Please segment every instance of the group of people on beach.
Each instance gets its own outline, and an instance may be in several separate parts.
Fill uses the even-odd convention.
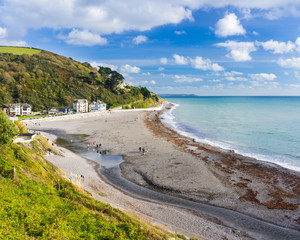
[[[103,152],[98,149],[103,145],[101,143],[97,144],[99,143],[94,142],[91,144],[88,143],[87,146],[88,151],[89,150],[91,146],[93,151],[98,151],[96,152],[102,154]]]

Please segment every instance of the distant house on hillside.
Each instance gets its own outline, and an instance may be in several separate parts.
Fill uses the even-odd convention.
[[[85,99],[77,99],[73,101],[73,109],[77,112],[88,112],[89,108],[88,101]]]
[[[90,104],[90,111],[94,112],[97,111],[102,111],[106,110],[106,103],[103,102],[99,100],[95,101]]]
[[[12,115],[21,115],[21,104],[17,103],[15,104],[10,104],[9,107],[9,113]]]
[[[9,115],[9,107],[8,106],[4,104],[4,105],[1,106],[0,109],[5,113],[8,115]]]
[[[22,105],[21,108],[21,115],[24,115],[22,116],[26,115],[30,115],[31,113],[31,106],[28,104],[26,103]]]

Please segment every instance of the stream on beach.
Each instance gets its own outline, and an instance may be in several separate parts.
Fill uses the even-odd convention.
[[[122,177],[119,165],[123,162],[122,156],[109,156],[109,152],[106,150],[101,148],[100,143],[87,143],[87,135],[77,134],[68,134],[58,131],[48,131],[48,132],[57,136],[56,144],[62,147],[66,148],[87,159],[91,160],[100,164],[99,172],[108,182],[117,188],[137,198],[162,204],[166,204],[206,214],[219,220],[225,225],[245,232],[256,239],[289,240],[300,240],[300,231],[295,230],[282,227],[257,219],[235,211],[199,202],[196,202],[162,193],[158,191],[154,191],[131,182]]]

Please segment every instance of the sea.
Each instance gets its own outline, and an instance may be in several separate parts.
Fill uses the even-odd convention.
[[[163,122],[183,135],[193,138],[198,141],[225,149],[233,150],[238,153],[247,156],[255,158],[259,160],[271,162],[293,170],[300,171],[300,97],[205,97],[188,96],[184,97],[164,97],[165,100],[174,104],[172,108],[164,113],[163,118]]]

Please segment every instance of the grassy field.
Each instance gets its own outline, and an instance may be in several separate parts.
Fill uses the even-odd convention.
[[[0,53],[11,53],[15,55],[19,55],[26,54],[30,55],[37,54],[41,52],[41,50],[28,48],[22,47],[0,47]]]

